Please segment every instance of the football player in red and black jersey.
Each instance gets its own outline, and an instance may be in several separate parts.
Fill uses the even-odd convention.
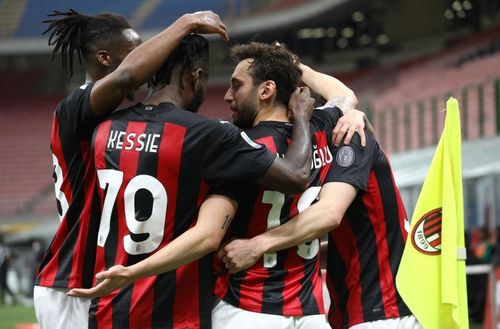
[[[54,171],[53,175],[60,223],[52,242],[39,266],[34,291],[34,302],[37,318],[41,328],[86,328],[90,301],[83,299],[72,299],[66,296],[67,289],[78,287],[91,287],[93,279],[97,232],[100,214],[100,208],[95,191],[95,171],[90,151],[90,143],[93,130],[103,117],[114,109],[99,106],[104,97],[98,88],[92,88],[95,83],[116,69],[126,55],[141,43],[140,38],[121,15],[106,13],[89,16],[71,10],[67,12],[55,12],[47,22],[51,24],[45,33],[50,33],[49,45],[54,45],[53,56],[60,52],[64,70],[73,73],[73,58],[76,54],[80,64],[84,63],[86,70],[86,83],[65,97],[56,108],[54,115],[51,140],[52,159]]]
[[[237,326],[243,328],[328,328],[322,298],[322,281],[319,270],[319,240],[314,240],[289,249],[267,254],[253,266],[245,271],[233,275],[226,273],[219,277],[214,292],[222,299],[213,309],[212,320],[214,328],[233,328]],[[224,98],[230,105],[235,124],[246,129],[246,133],[253,139],[265,145],[271,151],[281,155],[286,151],[292,125],[288,121],[288,111],[282,100],[301,79],[302,71],[293,54],[277,44],[251,43],[232,47],[231,54],[237,65],[231,78],[231,85]],[[328,146],[332,140],[332,131],[342,115],[342,111],[337,107],[315,111],[311,120],[311,140],[313,147],[312,169],[307,190],[302,194],[286,195],[274,190],[253,185],[243,187],[223,186],[218,190],[228,189],[227,194],[239,201],[239,209],[229,233],[229,238],[252,238],[271,228],[285,223],[299,212],[304,211],[316,199],[333,159]],[[343,90],[345,98],[353,93],[346,87],[332,91],[331,83],[324,95],[332,102],[336,91],[338,97]],[[350,112],[358,117],[363,125],[363,113]]]
[[[333,328],[421,328],[399,295],[395,285],[395,279],[407,236],[406,225],[406,215],[400,194],[396,186],[388,158],[383,151],[371,132],[366,131],[366,147],[362,147],[359,136],[355,136],[349,144],[330,148],[332,160],[319,195],[319,201],[286,223],[253,238],[234,240],[227,244],[219,254],[223,259],[227,268],[233,273],[252,268],[266,256],[328,234],[327,283],[332,303],[329,312],[329,322]],[[304,75],[304,82],[313,89],[322,87],[317,84],[318,80]]]

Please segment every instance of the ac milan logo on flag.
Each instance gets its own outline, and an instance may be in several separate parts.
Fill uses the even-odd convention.
[[[442,208],[437,208],[427,213],[420,218],[414,227],[411,236],[412,243],[415,249],[420,252],[429,255],[439,255],[441,252],[441,239],[442,217]]]

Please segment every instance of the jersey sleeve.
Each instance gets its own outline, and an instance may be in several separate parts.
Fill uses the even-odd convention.
[[[235,201],[239,204],[246,200],[251,191],[255,184],[247,183],[240,183],[235,181],[231,181],[225,180],[219,184],[213,185],[210,188],[209,194],[223,195]]]
[[[241,131],[232,124],[215,120],[210,120],[210,125],[208,133],[206,136],[204,153],[202,165],[203,167],[203,177],[208,181],[214,181],[222,179],[234,180],[244,182],[253,182],[263,175],[271,165],[275,159],[275,155],[271,153],[262,145],[254,142],[245,132]]]
[[[326,177],[325,184],[329,182],[342,182],[347,183],[364,191],[366,191],[368,180],[372,166],[375,160],[374,158],[376,154],[377,144],[373,136],[369,132],[365,131],[367,138],[366,147],[362,148],[359,135],[354,135],[350,145],[342,145],[339,147],[329,147],[332,153],[333,159],[331,166]]]
[[[94,129],[103,117],[99,117],[92,112],[90,106],[90,93],[95,83],[91,83],[83,86],[74,91],[63,100],[58,106],[56,110],[56,114],[60,123],[60,127],[64,129],[63,134],[66,135],[76,136],[82,140],[90,140]]]

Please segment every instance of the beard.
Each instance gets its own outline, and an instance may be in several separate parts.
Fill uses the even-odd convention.
[[[233,119],[233,124],[237,126],[238,128],[243,129],[249,129],[253,127],[258,111],[257,112],[258,104],[256,98],[252,98],[252,94],[246,97],[238,109],[234,114]]]
[[[204,100],[205,90],[201,87],[197,87],[194,92],[193,98],[191,102],[186,108],[185,110],[195,113],[197,113],[198,112],[200,107]]]

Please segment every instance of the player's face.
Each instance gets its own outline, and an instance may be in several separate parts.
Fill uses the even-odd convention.
[[[257,92],[257,88],[254,84],[251,76],[248,71],[250,63],[251,62],[247,59],[240,62],[236,67],[231,78],[230,86],[225,95],[224,100],[229,103],[230,108],[232,115],[233,123],[241,129],[247,129],[253,127],[255,119],[257,115],[259,107],[259,101]]]

